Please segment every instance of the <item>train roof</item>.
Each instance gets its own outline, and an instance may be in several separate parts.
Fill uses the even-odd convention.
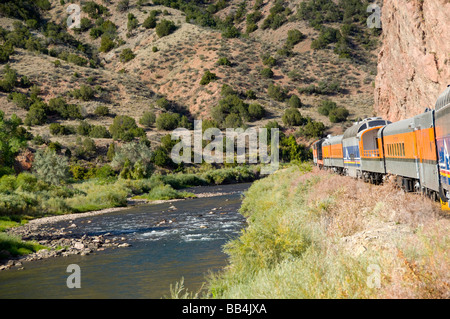
[[[412,127],[414,123],[414,118],[410,118],[392,123],[388,125],[384,128],[383,133],[384,136],[393,135],[410,132],[414,130]]]
[[[449,104],[450,104],[450,84],[446,89],[438,98],[436,102],[435,109],[438,110]]]
[[[368,128],[379,126],[383,126],[388,124],[392,122],[390,122],[385,120],[380,117],[371,117],[373,118],[369,118],[362,120],[364,121],[357,122],[351,127],[346,130],[343,136],[343,139],[351,138],[352,137],[356,137],[359,132]]]
[[[323,143],[325,145],[333,145],[342,143],[343,134],[338,136],[328,136]]]

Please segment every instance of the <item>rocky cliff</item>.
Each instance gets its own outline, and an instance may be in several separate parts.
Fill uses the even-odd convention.
[[[382,44],[378,59],[378,72],[375,88],[375,113],[392,121],[399,120],[422,113],[426,107],[433,108],[436,100],[450,82],[450,0],[384,0],[382,11],[382,25],[383,29]]]

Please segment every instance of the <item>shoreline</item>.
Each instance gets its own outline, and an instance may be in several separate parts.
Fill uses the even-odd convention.
[[[77,219],[82,218],[101,215],[129,209],[133,207],[145,205],[155,205],[195,199],[220,196],[230,194],[230,192],[204,192],[195,194],[196,198],[187,198],[151,201],[143,199],[132,199],[130,196],[127,200],[127,206],[107,208],[101,210],[42,217],[30,220],[26,224],[6,230],[6,234],[19,237],[24,241],[33,241],[48,247],[29,254],[20,256],[8,256],[4,259],[0,259],[0,271],[15,268],[19,270],[23,269],[23,262],[27,262],[44,259],[52,257],[66,257],[72,255],[86,255],[109,248],[122,248],[131,246],[124,237],[113,236],[109,233],[97,236],[88,236],[86,233],[81,236],[75,236],[71,234],[71,229],[78,227],[73,221]],[[68,222],[67,226],[55,228],[53,225],[60,222]],[[4,252],[7,256],[10,252]]]

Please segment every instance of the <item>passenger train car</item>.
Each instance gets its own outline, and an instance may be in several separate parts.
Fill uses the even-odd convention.
[[[438,98],[434,110],[427,109],[424,113],[408,119],[393,123],[378,117],[366,119],[356,123],[339,136],[329,136],[313,143],[313,150],[314,164],[322,168],[331,169],[340,174],[362,179],[379,185],[387,175],[393,175],[397,177],[397,181],[406,192],[420,192],[440,201],[443,209],[449,210],[450,190],[450,159],[449,155],[450,143],[450,85]]]

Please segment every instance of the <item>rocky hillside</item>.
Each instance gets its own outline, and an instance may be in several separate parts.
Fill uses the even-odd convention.
[[[376,79],[375,102],[375,110],[377,114],[393,121],[402,119],[422,113],[426,107],[433,108],[437,98],[450,83],[450,26],[448,22],[450,14],[450,2],[446,0],[384,0],[382,12],[382,47],[379,54],[378,63],[378,74]]]
[[[147,137],[153,148],[160,146],[160,139],[177,127],[191,128],[194,119],[209,119],[211,125],[221,128],[279,125],[287,136],[294,134],[297,142],[306,145],[327,134],[340,134],[357,119],[375,115],[373,109],[373,98],[379,31],[366,26],[368,0],[300,0],[292,1],[245,0],[215,1],[123,0],[81,1],[80,6],[80,27],[71,29],[67,25],[69,14],[66,9],[73,1],[59,0],[21,0],[0,2],[0,106],[6,118],[16,113],[23,121],[27,130],[32,133],[28,146],[35,149],[51,146],[69,157],[73,164],[81,160],[104,162],[108,146]],[[112,132],[111,127],[118,116],[127,116],[130,132]]]

